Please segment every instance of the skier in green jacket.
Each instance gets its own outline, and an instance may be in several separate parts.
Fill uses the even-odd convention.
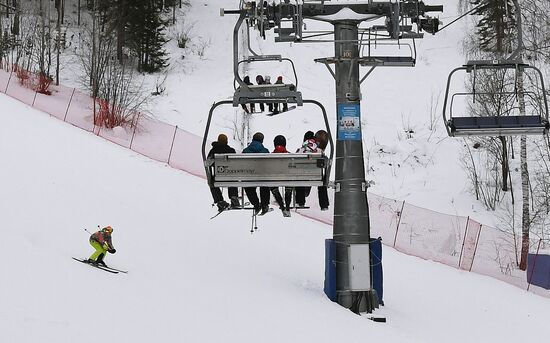
[[[112,244],[111,233],[112,235],[113,230],[111,226],[107,226],[101,230],[91,235],[89,241],[93,248],[96,250],[90,257],[87,261],[88,263],[100,265],[106,267],[106,265],[103,260],[107,252],[114,254],[116,251]]]

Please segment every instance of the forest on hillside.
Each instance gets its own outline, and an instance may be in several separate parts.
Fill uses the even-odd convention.
[[[100,113],[94,117],[94,124],[111,128],[120,125],[134,123],[133,117],[151,94],[140,88],[140,83],[137,76],[141,73],[161,73],[169,66],[169,54],[164,47],[168,39],[165,29],[182,17],[190,3],[184,0],[118,0],[8,0],[0,3],[0,68],[16,70],[18,79],[43,94],[49,94],[49,85],[58,85],[64,57],[71,56],[72,63],[78,64],[78,70],[82,72],[80,83],[96,101]],[[184,48],[189,39],[190,27],[186,27],[176,38],[180,47]],[[154,91],[159,94],[163,91],[162,78]]]

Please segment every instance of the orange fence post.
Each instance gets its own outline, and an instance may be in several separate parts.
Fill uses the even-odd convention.
[[[10,76],[9,76],[7,84],[5,89],[4,92],[6,94],[10,83],[13,72],[13,70],[10,71]]]
[[[469,217],[468,215],[466,222],[466,228],[465,228],[463,241],[459,258],[458,264],[458,268],[459,270],[461,265],[462,259],[462,257],[465,244],[467,234],[468,230],[469,221]]]
[[[132,145],[134,138],[137,126],[138,126],[139,118],[140,118],[140,114],[138,114],[137,117],[134,127],[134,131],[133,131],[129,147],[130,150],[132,150]]]
[[[177,124],[175,127],[175,129],[172,142],[167,162],[168,165],[170,165],[170,160],[174,144],[175,138],[178,128]]]
[[[73,90],[67,106],[63,121],[65,122],[66,120],[67,115],[70,108],[70,106],[72,102],[72,101],[76,88],[73,88]]]
[[[31,107],[32,106],[33,108],[35,103],[36,97],[38,93],[36,90],[35,93]],[[51,114],[50,115],[51,117]]]
[[[398,234],[400,223],[403,213],[405,202],[404,200],[402,204],[401,211],[399,213],[399,217],[397,225],[394,240],[393,245],[394,249],[396,245],[396,242]]]
[[[479,239],[482,229],[483,225],[481,223],[479,228],[478,235],[476,241],[476,242],[472,259],[472,262],[469,269],[469,271],[470,273],[473,267],[477,250],[478,245],[479,243]]]

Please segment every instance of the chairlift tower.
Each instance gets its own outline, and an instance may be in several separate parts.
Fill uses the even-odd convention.
[[[241,1],[239,10],[222,10],[220,14],[238,14],[245,17],[249,26],[258,30],[260,35],[265,38],[265,32],[274,28],[276,42],[334,42],[335,56],[314,60],[326,65],[335,80],[337,121],[333,239],[336,252],[334,260],[336,272],[336,300],[339,304],[356,312],[371,312],[378,304],[372,286],[369,257],[370,229],[364,163],[360,114],[361,91],[359,86],[376,67],[389,66],[413,67],[416,61],[415,39],[423,38],[423,31],[434,34],[438,30],[439,20],[425,14],[429,12],[441,12],[444,6],[427,6],[421,0],[365,1],[348,1],[310,0],[296,1],[284,0],[275,2],[274,1]],[[405,41],[413,41],[409,56],[387,54],[382,56],[374,56],[371,49],[375,44],[393,43],[398,48]],[[304,28],[305,19],[323,21],[333,25],[333,30],[308,33]],[[359,27],[361,23],[386,19],[382,25],[372,25],[366,28]],[[360,66],[367,66],[371,69],[360,79]],[[246,91],[247,86],[237,76],[236,81]],[[366,46],[367,53],[361,53]]]

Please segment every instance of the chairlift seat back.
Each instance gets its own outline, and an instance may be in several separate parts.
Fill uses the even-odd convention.
[[[295,85],[291,84],[270,84],[266,85],[250,85],[247,87],[240,87],[235,91],[233,101],[233,106],[238,106],[239,104],[262,103],[295,103],[299,106],[303,106],[303,101],[301,93],[297,91]]]
[[[510,60],[470,60],[467,64],[453,70],[448,77],[443,108],[443,118],[449,136],[504,136],[527,135],[543,135],[549,132],[549,112],[543,75],[539,68],[518,61]],[[471,97],[472,104],[476,101],[476,97],[481,95],[486,97],[511,96],[515,95],[515,101],[520,102],[522,97],[528,97],[534,100],[527,112],[531,115],[511,115],[501,116],[497,115],[480,117],[475,116],[467,117],[453,117],[453,107],[455,107],[455,96],[466,97]],[[476,92],[476,70],[482,70],[495,71],[515,69],[515,81],[509,84],[515,88],[511,91],[506,89],[492,91],[486,91]],[[473,81],[473,90],[468,92],[454,92],[451,96],[451,81],[454,74],[459,71],[464,71],[473,75],[469,75]],[[519,72],[527,72],[529,69],[533,74],[528,77],[538,84],[538,88],[531,87],[520,92],[517,86]]]
[[[368,57],[364,57],[359,60],[360,65],[365,66],[379,66],[400,67],[414,67],[416,63],[415,57],[403,56],[370,56]]]
[[[213,187],[254,187],[265,186],[269,187],[290,186],[320,186],[327,185],[328,181],[327,171],[330,161],[324,154],[263,154],[215,154],[213,159],[206,161],[211,174],[210,182]]]
[[[497,116],[493,117],[454,117],[447,123],[450,128],[452,136],[500,136],[529,134],[539,135],[547,133],[549,128],[549,123],[540,116]]]

